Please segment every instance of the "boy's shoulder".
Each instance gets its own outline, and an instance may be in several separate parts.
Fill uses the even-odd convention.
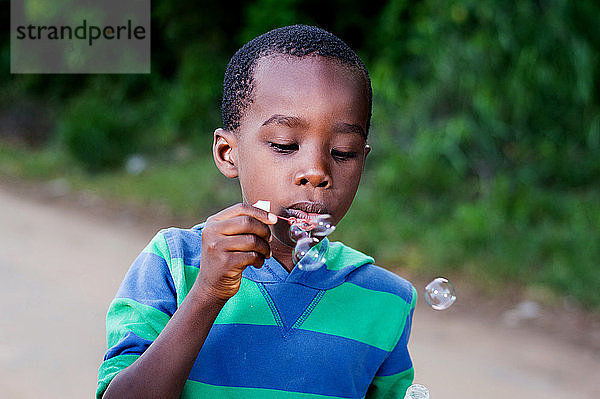
[[[345,282],[347,282],[368,290],[390,294],[401,298],[408,304],[413,304],[416,297],[416,291],[413,286],[409,281],[382,267],[370,263],[365,264],[351,272]]]
[[[149,246],[154,246],[161,245],[164,249],[165,255],[172,259],[182,259],[186,260],[186,264],[199,264],[201,249],[201,236],[204,223],[201,223],[189,228],[172,227],[161,229],[153,238]]]
[[[343,278],[343,282],[357,286],[363,289],[387,294],[391,294],[401,298],[410,305],[413,302],[415,291],[411,283],[407,280],[384,268],[376,265],[374,258],[363,253],[340,242],[332,242],[328,254],[332,255],[335,259],[333,268],[328,263],[328,268],[332,268],[336,270],[339,278]]]

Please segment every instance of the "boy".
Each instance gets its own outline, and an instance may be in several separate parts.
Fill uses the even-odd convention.
[[[222,112],[224,127],[214,132],[213,153],[217,167],[226,177],[239,179],[244,201],[209,217],[205,223],[186,230],[173,228],[161,231],[134,262],[109,309],[107,320],[108,350],[99,372],[97,397],[166,397],[251,398],[284,397],[402,398],[414,375],[407,347],[416,294],[409,282],[372,264],[373,259],[340,243],[330,243],[325,266],[315,271],[303,271],[293,267],[289,225],[275,216],[313,218],[326,212],[337,222],[345,215],[355,195],[369,148],[366,142],[371,113],[371,88],[368,74],[358,56],[338,38],[318,28],[298,25],[273,30],[247,43],[232,58],[225,74]],[[271,213],[250,206],[260,200],[271,201]]]

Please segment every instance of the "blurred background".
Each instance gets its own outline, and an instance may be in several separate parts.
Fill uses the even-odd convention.
[[[225,180],[214,166],[210,147],[214,128],[219,126],[222,77],[229,58],[246,41],[274,27],[296,23],[316,24],[338,35],[357,51],[370,71],[374,92],[374,109],[369,144],[373,147],[357,199],[333,237],[374,256],[378,263],[417,279],[447,274],[486,298],[500,298],[510,292],[512,301],[525,300],[597,315],[600,305],[600,4],[594,0],[495,1],[491,0],[380,0],[364,1],[262,0],[240,2],[152,1],[152,73],[147,75],[10,75],[9,12],[1,13],[0,62],[0,185],[38,184],[50,189],[53,198],[81,192],[96,199],[149,209],[190,226],[240,199],[236,183]],[[0,0],[3,11],[9,9],[10,0]],[[120,265],[117,282],[129,265]]]

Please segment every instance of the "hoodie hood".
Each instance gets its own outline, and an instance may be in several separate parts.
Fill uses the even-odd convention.
[[[295,283],[321,290],[326,290],[337,286],[343,283],[349,274],[358,268],[366,264],[372,264],[374,259],[339,242],[329,242],[326,237],[319,245],[328,245],[325,255],[325,265],[318,269],[313,271],[306,271],[300,270],[297,266],[289,273],[277,260],[272,257],[266,260],[261,268],[256,268],[252,266],[246,268],[243,273],[244,277],[256,282],[265,283],[275,283],[280,282]]]

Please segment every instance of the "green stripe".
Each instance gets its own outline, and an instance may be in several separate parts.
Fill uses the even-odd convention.
[[[387,376],[377,376],[374,378],[366,396],[367,399],[404,398],[407,388],[412,384],[414,377],[414,370],[411,366],[411,368],[395,375]]]
[[[177,299],[177,307],[179,307],[191,289],[196,279],[200,269],[197,267],[184,265],[182,258],[175,258],[171,260],[170,269],[176,291]]]
[[[171,257],[169,248],[166,239],[163,234],[159,231],[153,238],[145,247],[142,252],[145,253],[151,253],[161,257],[169,264]]]
[[[334,398],[340,398],[338,397],[305,393],[291,392],[271,389],[253,388],[219,386],[188,380],[185,385],[181,397],[182,399],[191,398],[226,398],[237,399],[241,398],[248,399],[262,399],[285,398],[301,399]]]
[[[258,284],[245,278],[242,278],[240,288],[237,294],[228,300],[216,319],[215,324],[225,324],[234,323],[263,325],[277,325],[273,315],[267,303],[258,286]]]
[[[340,336],[356,340],[390,352],[395,346],[402,333],[410,307],[402,298],[390,293],[366,289],[350,283],[344,283],[334,288],[326,291],[321,301],[302,325],[302,329]]]
[[[153,341],[164,328],[170,319],[168,315],[150,306],[139,303],[132,299],[126,298],[117,298],[112,301],[109,309],[107,319],[107,343],[109,348],[117,344],[130,331],[142,338]]]
[[[96,397],[100,399],[104,393],[112,379],[121,371],[135,362],[139,355],[119,355],[103,362],[99,368],[97,389],[96,393]]]
[[[248,324],[271,325],[277,325],[268,306],[256,283],[243,277],[241,281],[240,289],[236,295],[229,299],[221,311],[215,322],[217,324],[239,323]],[[179,307],[191,289],[198,276],[199,268],[193,266],[183,265],[182,259],[173,259],[171,271],[177,293],[177,305]]]
[[[416,308],[416,306],[418,295],[416,288],[413,285],[412,287],[412,296],[411,307],[410,305],[411,310]]]
[[[366,264],[375,262],[373,258],[362,253],[339,242],[330,242],[325,255],[327,270],[339,270],[346,267],[351,266],[357,267]]]
[[[182,285],[182,290],[181,292],[182,296],[186,296],[192,288],[196,280],[200,270],[199,267],[195,266],[183,265],[183,272],[185,276]]]

